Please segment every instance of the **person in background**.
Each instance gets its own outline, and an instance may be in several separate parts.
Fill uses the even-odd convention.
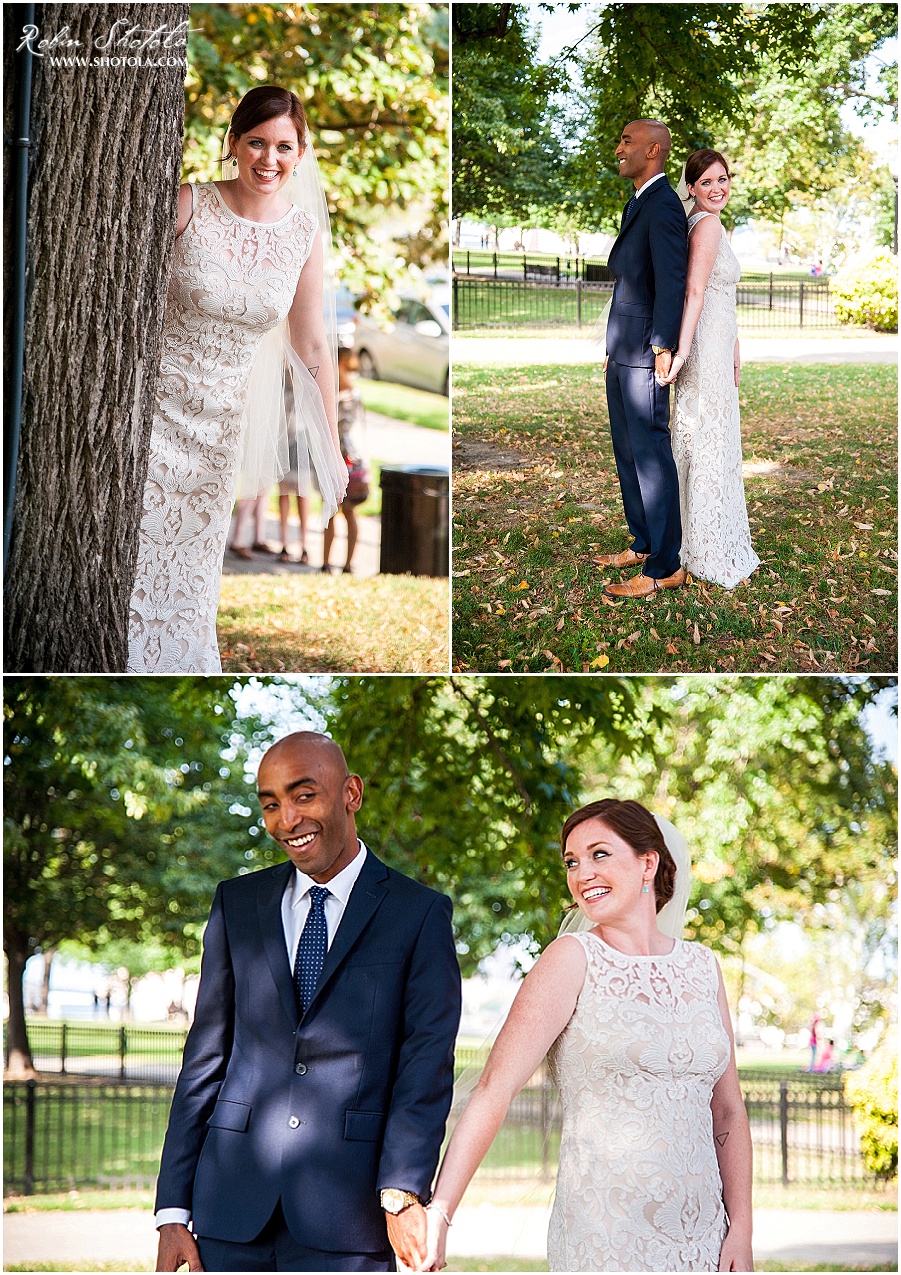
[[[351,573],[351,563],[358,536],[358,524],[354,506],[365,501],[369,493],[368,479],[357,435],[358,427],[364,418],[364,408],[359,392],[355,387],[355,375],[359,366],[356,353],[351,347],[340,346],[338,352],[338,393],[337,406],[340,447],[348,468],[348,485],[346,495],[339,509],[347,523],[347,551],[342,573]],[[330,557],[336,529],[337,512],[324,528],[323,572],[330,573]]]

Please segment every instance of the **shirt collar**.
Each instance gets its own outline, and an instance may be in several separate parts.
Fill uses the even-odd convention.
[[[346,906],[351,892],[365,861],[368,848],[358,839],[358,853],[351,862],[327,883],[327,890],[341,902],[342,906]],[[296,868],[292,881],[293,895],[290,905],[293,910],[313,886],[319,884]]]
[[[665,177],[665,173],[661,172],[661,173],[656,174],[641,186],[635,193],[635,197],[636,199],[641,196],[644,191],[652,184],[661,178]]]

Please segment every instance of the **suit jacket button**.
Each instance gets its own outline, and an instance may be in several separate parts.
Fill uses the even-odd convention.
[[[300,1123],[299,1117],[292,1116],[288,1122],[290,1128],[295,1129],[299,1127]]]
[[[307,1068],[305,1064],[301,1063],[297,1063],[294,1068],[296,1075],[302,1075],[306,1074]]]

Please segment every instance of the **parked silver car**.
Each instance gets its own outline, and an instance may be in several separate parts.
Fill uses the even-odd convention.
[[[449,388],[449,305],[436,301],[424,302],[414,297],[405,297],[394,314],[389,325],[382,327],[363,315],[357,319],[355,342],[361,374],[370,378],[391,381],[447,395]]]

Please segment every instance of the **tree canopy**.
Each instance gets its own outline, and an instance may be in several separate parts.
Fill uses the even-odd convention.
[[[537,225],[569,224],[584,230],[615,231],[625,196],[613,155],[622,126],[635,117],[658,117],[669,125],[675,142],[669,168],[673,180],[688,153],[704,145],[725,150],[739,175],[727,225],[755,216],[777,220],[800,200],[810,202],[866,174],[867,188],[879,186],[864,147],[843,125],[839,108],[849,102],[860,116],[897,115],[896,66],[883,64],[875,90],[866,75],[866,59],[897,31],[896,9],[886,4],[658,4],[604,3],[580,6],[589,14],[584,38],[545,65],[537,56],[538,39],[525,5],[455,4],[454,9],[454,213],[509,224],[521,219],[528,206]],[[520,109],[519,92],[528,92],[527,105]]]
[[[401,265],[443,262],[447,245],[448,87],[448,18],[446,5],[421,3],[385,3],[239,4],[192,4],[188,75],[186,83],[185,178],[220,179],[220,161],[229,120],[242,95],[261,83],[276,83],[296,92],[304,104],[326,191],[334,236],[342,262],[342,281],[353,290],[377,297],[400,278]]]

